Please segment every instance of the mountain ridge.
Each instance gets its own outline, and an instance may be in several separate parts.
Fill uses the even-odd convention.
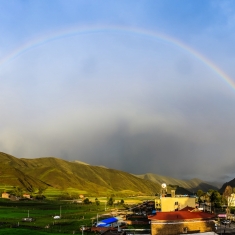
[[[230,187],[235,188],[235,178],[223,184],[221,188],[219,190],[220,193],[222,194],[225,190],[227,186],[232,186]]]
[[[93,166],[77,160],[72,162],[53,157],[31,158],[17,158],[8,154],[0,152],[0,170],[2,173],[0,176],[0,184],[5,185],[3,184],[22,187],[29,191],[33,191],[36,188],[43,188],[50,187],[62,190],[66,190],[69,188],[99,194],[115,193],[136,194],[149,194],[153,195],[159,192],[163,182],[167,184],[169,189],[174,185],[178,185],[182,192],[188,192],[195,193],[198,188],[206,191],[209,189],[217,189],[198,178],[190,181],[179,180],[171,177],[162,176],[150,173],[139,175],[135,175],[115,169],[111,169],[101,166]]]
[[[36,181],[35,186],[32,181],[30,187],[25,187],[24,180],[18,181],[8,177],[8,178],[5,177],[7,173],[6,170],[0,177],[0,183],[15,186],[20,186],[30,191],[34,187],[38,187],[43,185],[38,185],[40,181],[44,185],[42,186],[49,185],[51,187],[62,190],[66,190],[69,188],[79,189],[83,191],[99,194],[105,194],[115,192],[126,192],[136,194],[153,194],[160,190],[160,185],[147,180],[141,179],[138,178],[129,173],[120,171],[113,169],[104,168],[104,167],[81,164],[77,162],[69,162],[65,160],[51,157],[45,158],[26,159],[24,158],[19,159],[4,153],[0,153],[0,172],[7,168],[9,173],[15,169],[18,171],[13,175],[19,179],[25,178],[30,179],[30,177]]]
[[[147,179],[153,182],[160,184],[165,183],[169,185],[177,185],[190,191],[193,193],[197,193],[195,192],[200,189],[204,191],[208,191],[208,189],[218,190],[218,187],[217,187],[206,182],[201,180],[201,179],[196,178],[189,180],[183,180],[174,178],[151,173],[145,173],[147,174],[135,175],[136,176],[143,179]]]

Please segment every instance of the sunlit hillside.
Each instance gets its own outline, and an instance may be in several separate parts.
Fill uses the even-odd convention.
[[[112,193],[126,194],[127,191],[128,194],[141,195],[145,194],[152,195],[159,191],[160,185],[151,181],[139,178],[131,174],[113,169],[108,169],[103,167],[87,165],[83,163],[75,162],[70,162],[60,159],[51,157],[30,159],[20,159],[4,153],[0,153],[0,168],[1,172],[0,179],[1,186],[7,185],[18,186],[23,188],[28,191],[41,187],[48,188],[52,188],[64,191],[79,191],[100,195],[106,195]]]

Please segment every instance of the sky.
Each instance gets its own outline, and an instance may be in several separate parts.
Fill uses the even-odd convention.
[[[144,0],[101,0],[0,0],[0,120],[0,151],[21,158],[55,157],[71,161],[78,160],[93,165],[99,165],[136,174],[152,173],[182,179],[198,178],[207,181],[225,183],[235,178],[235,121],[235,1],[215,0]]]

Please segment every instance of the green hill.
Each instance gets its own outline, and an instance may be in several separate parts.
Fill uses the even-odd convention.
[[[113,193],[137,195],[137,194],[141,195],[154,194],[159,191],[160,185],[145,179],[141,179],[131,174],[113,169],[109,169],[97,166],[93,166],[79,162],[70,162],[60,159],[51,157],[31,159],[19,159],[5,153],[0,153],[0,169],[1,173],[0,178],[0,182],[1,186],[8,185],[21,187],[25,190],[30,192],[31,190],[39,188],[44,188],[48,187],[64,191],[70,190],[86,192],[91,194],[106,195],[109,193]]]
[[[166,183],[168,185],[177,185],[193,193],[197,192],[198,189],[200,189],[206,192],[207,191],[210,189],[218,190],[218,188],[206,182],[199,179],[183,180],[177,179],[170,177],[158,175],[157,174],[147,173],[148,174],[138,175],[134,175],[142,179],[150,180],[151,181],[158,184]]]
[[[118,194],[121,195],[153,195],[160,192],[160,186],[163,182],[167,184],[170,190],[170,185],[178,185],[178,193],[186,194],[188,192],[196,192],[199,188],[206,192],[209,189],[217,189],[217,188],[199,179],[185,180],[181,180],[169,177],[149,173],[142,175],[135,175],[125,172],[113,169],[109,169],[102,166],[93,166],[80,161],[71,162],[52,157],[29,159],[22,158],[20,159],[5,153],[0,152],[0,184],[1,188],[5,188],[8,186],[19,186],[27,192],[34,192],[40,189],[48,189],[61,192],[82,192],[83,194],[98,195]]]

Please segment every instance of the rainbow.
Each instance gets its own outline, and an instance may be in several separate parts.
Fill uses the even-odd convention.
[[[57,40],[62,38],[76,36],[86,34],[102,33],[109,32],[109,33],[114,32],[119,32],[138,35],[142,36],[151,37],[155,39],[161,40],[168,43],[180,48],[180,49],[185,51],[197,59],[208,67],[216,74],[221,78],[235,91],[235,82],[223,71],[216,65],[202,54],[190,47],[184,43],[176,39],[164,34],[138,28],[132,29],[117,26],[109,27],[103,27],[97,26],[88,28],[86,25],[86,27],[72,28],[62,30],[45,35],[47,36],[42,36],[28,42],[22,45],[8,54],[0,60],[0,68],[4,64],[14,59],[24,53],[34,48],[44,44],[51,41]]]

